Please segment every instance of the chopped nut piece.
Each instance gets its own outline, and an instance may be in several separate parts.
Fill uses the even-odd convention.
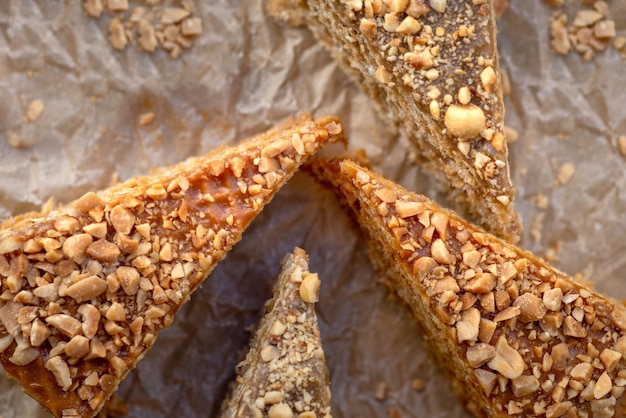
[[[396,212],[400,218],[406,218],[417,215],[423,211],[423,206],[418,204],[414,202],[407,202],[400,200],[396,200],[395,204]]]
[[[479,135],[485,126],[486,120],[483,110],[477,106],[472,104],[468,104],[466,105],[451,105],[447,110],[444,117],[444,121],[445,125],[451,134],[463,140],[471,139]]]
[[[318,301],[318,297],[320,285],[320,281],[318,275],[315,273],[307,273],[304,277],[302,282],[299,287],[299,293],[302,300],[308,303],[314,303]]]
[[[161,23],[165,25],[175,24],[180,22],[186,18],[190,15],[189,11],[182,8],[172,7],[165,8],[161,17]]]
[[[483,343],[479,343],[471,347],[469,347],[466,354],[468,362],[472,367],[476,368],[481,366],[495,357],[495,348],[488,344]]]
[[[108,0],[107,2],[107,6],[110,11],[115,12],[120,12],[128,10],[128,1],[126,0]]]
[[[45,108],[44,102],[40,99],[36,99],[29,104],[26,116],[26,120],[30,122],[36,121],[40,117],[43,112]]]
[[[611,379],[606,371],[598,378],[594,390],[594,399],[601,399],[611,391],[613,385]]]
[[[599,356],[607,372],[612,372],[615,368],[622,356],[620,352],[606,348],[601,352]]]
[[[430,4],[433,9],[440,13],[445,13],[447,5],[447,0],[430,0]]]
[[[571,316],[567,316],[564,321],[563,328],[563,333],[568,336],[572,336],[578,338],[583,338],[587,336],[587,332],[577,320]]]
[[[573,176],[575,172],[575,168],[573,164],[571,163],[565,163],[560,167],[556,181],[558,185],[564,185],[570,181]]]
[[[534,376],[520,376],[512,381],[512,388],[513,394],[517,397],[523,397],[531,394],[535,392],[539,389],[539,383],[538,379]]]
[[[84,8],[87,14],[91,16],[96,18],[100,16],[103,10],[103,7],[102,0],[85,0],[84,4]]]
[[[51,358],[45,362],[45,368],[50,371],[54,375],[57,382],[63,389],[64,391],[68,390],[72,383],[69,368],[66,362],[59,356],[56,356]]]
[[[182,34],[186,36],[199,36],[202,32],[202,22],[200,18],[195,17],[193,18],[188,18],[183,21],[181,25]]]
[[[103,239],[96,241],[89,245],[86,251],[86,254],[100,261],[109,262],[115,261],[120,254],[120,249],[114,244]]]
[[[459,342],[467,341],[474,342],[478,338],[480,319],[480,312],[475,308],[470,308],[462,313],[462,319],[456,323],[457,337]]]
[[[78,359],[83,357],[88,354],[89,350],[89,339],[83,336],[77,335],[70,340],[65,346],[64,350],[67,355],[71,358]]]
[[[525,323],[528,323],[540,320],[545,316],[547,310],[542,301],[538,296],[530,293],[526,293],[521,295],[513,302],[513,306],[520,308],[520,320]]]
[[[31,329],[30,338],[30,344],[34,347],[39,347],[51,334],[51,332],[45,324],[41,320],[37,319],[33,322]]]
[[[67,294],[79,303],[93,299],[99,296],[105,292],[107,288],[107,284],[105,280],[103,280],[97,276],[90,276],[74,284],[67,289]]]
[[[109,27],[110,36],[109,34],[109,41],[112,46],[118,50],[122,50],[128,45],[128,41],[124,27],[122,22],[120,18],[116,17],[117,18],[112,19]]]
[[[454,262],[455,258],[449,251],[444,241],[440,239],[436,239],[432,244],[431,249],[432,257],[438,262],[444,264],[450,264]]]
[[[77,320],[69,315],[63,314],[57,314],[49,316],[44,320],[65,335],[71,338],[77,335],[81,332],[81,323]]]
[[[565,343],[561,343],[556,345],[552,348],[551,355],[553,362],[553,367],[558,370],[562,370],[565,366],[570,354],[569,353],[569,348]]]
[[[487,364],[491,369],[496,371],[508,379],[515,379],[521,376],[525,368],[525,364],[521,355],[509,345],[505,338],[501,336],[499,337],[495,347],[495,357]]]
[[[279,403],[274,405],[269,409],[268,414],[268,418],[293,418],[293,412],[287,403]]]
[[[490,395],[493,390],[494,389],[498,379],[498,377],[495,373],[482,369],[475,369],[474,373],[478,381],[486,395]]]

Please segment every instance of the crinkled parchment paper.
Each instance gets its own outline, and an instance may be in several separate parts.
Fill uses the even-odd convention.
[[[97,20],[85,17],[79,1],[3,0],[0,4],[0,217],[36,209],[51,196],[64,203],[90,190],[105,187],[116,172],[122,180],[256,133],[299,111],[339,114],[351,138],[351,147],[364,147],[380,170],[415,190],[431,193],[429,182],[409,161],[406,142],[384,126],[366,99],[306,31],[277,25],[264,15],[260,0],[215,0],[196,3],[205,28],[192,50],[172,62],[164,52],[148,54],[131,47],[123,52],[112,51],[107,40],[108,17]],[[318,310],[332,381],[335,417],[384,417],[392,407],[408,417],[468,417],[424,349],[422,339],[403,307],[388,300],[387,290],[378,284],[352,224],[331,195],[302,173],[281,191],[183,310],[118,392],[128,404],[131,417],[201,417],[215,414],[248,337],[248,327],[256,321],[284,254],[298,245],[309,251],[311,270],[319,272],[323,282]],[[626,133],[626,65],[612,49],[584,64],[576,54],[560,57],[549,52],[549,7],[541,0],[513,0],[500,22],[499,43],[503,64],[512,78],[513,92],[507,99],[507,123],[520,131],[520,140],[511,146],[512,175],[517,188],[517,204],[527,228],[521,244],[539,253],[558,257],[555,264],[568,273],[586,273],[601,291],[626,298],[623,270],[626,266],[626,161],[617,152],[617,137]],[[3,418],[47,416],[11,382],[0,376],[0,414]],[[613,0],[611,6],[619,35],[626,31],[626,0]],[[42,99],[46,107],[39,120],[26,124],[22,119],[34,99]],[[558,171],[564,163],[572,163],[577,171],[566,185],[554,186]],[[140,127],[140,114],[154,112],[154,122]],[[383,382],[388,390],[384,400],[375,399],[375,391]],[[410,388],[415,378],[425,381],[423,392]],[[547,200],[547,207],[535,205],[540,192]]]

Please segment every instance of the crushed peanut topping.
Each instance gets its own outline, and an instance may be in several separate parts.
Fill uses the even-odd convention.
[[[626,309],[622,304],[601,295],[577,280],[549,266],[533,255],[482,231],[424,197],[412,193],[348,160],[318,160],[310,170],[322,180],[335,186],[340,198],[347,201],[364,232],[373,262],[387,277],[387,282],[407,303],[424,331],[441,366],[458,380],[453,385],[477,416],[613,417],[617,412],[626,383]],[[389,204],[384,215],[376,209],[387,195],[394,195],[398,200],[421,206],[421,213],[400,218],[395,206]],[[436,231],[430,223],[437,217],[439,225]],[[440,219],[447,219],[445,227]]]
[[[19,381],[26,391],[57,417],[63,416],[65,410],[74,410],[82,417],[94,417],[125,375],[154,343],[158,332],[169,325],[180,307],[239,239],[244,229],[305,160],[328,141],[343,140],[342,127],[334,117],[325,117],[315,120],[305,116],[233,147],[216,150],[203,157],[189,159],[152,177],[134,178],[96,194],[91,192],[62,208],[39,218],[27,218],[15,227],[0,230],[0,360],[8,375]],[[307,275],[301,282],[303,298],[317,300],[317,275]],[[232,170],[222,170],[218,176],[210,174],[217,160],[226,168],[237,160],[237,178]],[[261,156],[270,153],[276,164],[266,161],[261,171]],[[303,147],[293,146],[295,136],[302,138]],[[253,194],[248,191],[253,184],[262,186]],[[285,323],[281,335],[286,337],[290,324]],[[273,180],[257,184],[257,176]]]
[[[447,176],[455,191],[455,198],[464,203],[483,225],[512,241],[518,240],[519,224],[513,205],[514,193],[509,177],[507,145],[504,134],[502,87],[496,46],[494,1],[472,0],[453,1],[445,0],[384,0],[308,1],[307,23],[334,52],[336,56],[345,56],[344,64],[349,63],[348,73],[353,75],[357,71],[379,106],[380,113],[391,118],[417,146],[422,158],[430,163],[429,168],[439,177]]]
[[[266,312],[253,339],[250,350],[246,358],[238,367],[238,376],[232,392],[222,406],[221,418],[252,416],[276,418],[308,417],[331,418],[329,377],[321,342],[320,334],[314,305],[315,301],[307,301],[302,295],[302,285],[310,281],[320,282],[317,275],[308,271],[308,259],[305,251],[297,247],[293,254],[288,255],[285,259],[274,290],[274,297],[266,303]],[[280,333],[276,334],[276,324],[280,324]]]

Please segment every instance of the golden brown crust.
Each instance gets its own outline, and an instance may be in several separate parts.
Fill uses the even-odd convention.
[[[239,364],[235,386],[220,415],[221,418],[233,417],[270,417],[331,418],[330,411],[331,394],[328,370],[326,364],[314,305],[317,301],[320,283],[317,274],[309,271],[308,258],[304,250],[297,248],[285,258],[275,288],[273,297],[266,305],[266,312],[253,339],[250,350],[245,360]]]
[[[343,140],[340,122],[332,117],[314,119],[304,116],[235,146],[216,150],[203,157],[189,159],[154,176],[134,178],[98,193],[88,193],[65,207],[41,217],[25,219],[0,232],[0,360],[8,375],[19,381],[26,391],[57,417],[92,417],[156,340],[157,333],[171,323],[175,313],[236,242],[252,220],[306,159],[328,141]]]
[[[487,228],[512,241],[518,241],[521,225],[513,206],[514,190],[510,182],[507,145],[504,136],[504,111],[496,45],[496,31],[493,0],[321,0],[308,0],[307,23],[318,39],[322,41],[349,74],[353,76],[378,107],[381,114],[398,125],[417,147],[417,152],[432,174],[450,185],[455,196]]]
[[[412,193],[351,161],[320,161],[314,163],[313,170],[316,175],[334,186],[339,197],[348,203],[366,237],[366,243],[373,263],[389,285],[411,309],[431,344],[431,349],[469,409],[478,417],[534,416],[557,417],[600,417],[623,416],[625,400],[622,395],[626,384],[626,308],[621,304],[596,292],[550,266],[532,254],[499,239],[470,224],[426,198]]]

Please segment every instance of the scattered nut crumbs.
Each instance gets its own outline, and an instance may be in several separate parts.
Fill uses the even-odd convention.
[[[403,418],[403,414],[402,413],[398,408],[392,406],[388,408],[388,418]]]
[[[155,116],[154,113],[150,112],[142,114],[141,114],[139,118],[139,125],[142,126],[149,124],[153,121]]]
[[[606,50],[613,39],[612,47],[621,53],[622,58],[626,60],[626,37],[616,37],[615,21],[609,18],[610,10],[608,2],[602,0],[590,1],[581,1],[581,7],[572,18],[571,22],[564,9],[564,2],[560,0],[547,0],[548,4],[556,9],[551,16],[550,30],[552,50],[558,54],[565,55],[572,50],[581,55],[584,61],[589,61],[595,57],[597,53]]]
[[[109,41],[112,47],[117,50],[123,50],[129,45],[133,45],[146,52],[153,52],[160,48],[169,53],[170,58],[174,59],[179,57],[183,51],[192,47],[195,40],[202,32],[202,20],[198,17],[194,17],[195,5],[193,0],[153,0],[131,1],[129,5],[128,0],[85,0],[83,4],[86,14],[93,18],[99,18],[104,13],[112,16],[109,25]]]
[[[571,179],[575,173],[575,167],[573,163],[568,163],[563,164],[559,169],[556,181],[555,180],[555,185],[564,185],[568,183]]]
[[[515,142],[519,139],[519,132],[515,129],[509,126],[505,125],[504,129],[504,133],[506,140],[508,144],[511,144]]]
[[[531,226],[530,232],[533,242],[538,243],[541,241],[542,235],[543,226],[546,214],[544,212],[540,212],[534,216]]]
[[[386,399],[387,395],[387,390],[388,390],[386,382],[382,381],[381,380],[376,386],[374,394],[374,398],[379,401],[382,401]]]
[[[425,389],[426,385],[426,383],[424,379],[419,378],[415,378],[414,380],[413,378],[411,385],[413,390],[418,391],[422,391]]]
[[[31,122],[35,121],[40,117],[43,112],[45,108],[44,102],[40,99],[36,99],[31,101],[28,107],[25,119],[26,122]]]
[[[549,201],[548,197],[544,194],[540,192],[533,196],[531,200],[534,205],[538,208],[543,210],[547,209],[549,205]]]
[[[9,145],[14,148],[21,148],[25,146],[26,144],[22,136],[16,132],[10,131],[7,134]]]

